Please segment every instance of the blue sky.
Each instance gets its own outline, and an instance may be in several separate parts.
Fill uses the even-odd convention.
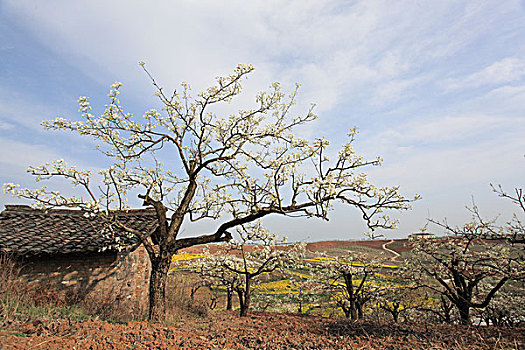
[[[325,135],[336,146],[341,144],[348,129],[357,125],[360,134],[355,146],[358,152],[370,157],[381,155],[384,159],[383,167],[370,170],[371,181],[381,185],[398,185],[407,196],[418,192],[424,199],[414,204],[414,210],[400,215],[401,225],[399,231],[386,233],[386,237],[403,237],[423,226],[427,217],[446,218],[457,225],[470,218],[464,207],[474,199],[484,215],[491,217],[500,214],[503,221],[509,218],[514,208],[491,192],[489,183],[502,183],[507,190],[523,186],[525,167],[525,4],[521,1],[246,1],[150,2],[128,1],[3,1],[0,5],[0,182],[13,182],[32,187],[36,185],[25,172],[27,166],[62,158],[83,167],[97,168],[103,160],[93,149],[93,143],[70,134],[44,131],[39,125],[40,120],[61,116],[78,118],[76,99],[82,95],[89,96],[94,107],[103,108],[109,85],[116,81],[124,82],[121,102],[137,115],[152,107],[154,90],[137,63],[146,60],[149,69],[164,86],[174,88],[182,81],[189,81],[197,91],[212,83],[215,76],[229,73],[239,62],[253,64],[257,69],[247,82],[243,104],[273,81],[281,81],[285,88],[292,89],[296,81],[302,84],[298,112],[314,101],[319,119],[305,133],[312,137]],[[265,222],[271,229],[295,239],[330,239],[361,238],[365,229],[356,210],[337,207],[330,222],[277,218]],[[15,199],[0,194],[0,204],[15,203]]]

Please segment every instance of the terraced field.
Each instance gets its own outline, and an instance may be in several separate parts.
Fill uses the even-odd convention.
[[[342,312],[336,307],[326,287],[334,281],[322,280],[319,275],[319,270],[315,267],[322,263],[326,263],[338,257],[347,255],[349,253],[357,253],[366,260],[383,256],[389,257],[393,255],[382,248],[390,240],[378,240],[376,241],[329,241],[308,243],[306,247],[307,253],[301,267],[286,268],[284,272],[273,273],[262,278],[253,286],[252,303],[252,309],[276,312],[302,312],[316,315],[329,316],[337,315],[342,316]],[[176,265],[172,269],[173,273],[189,273],[184,263],[203,257],[204,246],[197,246],[185,250],[174,256],[173,260]],[[380,282],[366,282],[369,283],[381,283],[391,286],[397,286],[388,273],[398,268],[399,262],[384,263],[384,273],[376,275],[375,280]],[[221,308],[226,307],[225,288],[220,286],[215,289],[216,307]],[[211,291],[203,287],[197,294],[203,299],[209,298]],[[220,245],[209,245],[205,248],[215,255],[221,249]],[[198,281],[197,277],[188,276],[190,280]],[[356,266],[362,266],[362,263],[351,263]],[[403,242],[395,246],[404,247]],[[236,302],[234,297],[234,306]],[[188,289],[192,288],[188,285]]]

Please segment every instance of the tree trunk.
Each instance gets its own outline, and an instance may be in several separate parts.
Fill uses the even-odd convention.
[[[232,300],[233,298],[233,290],[231,288],[227,288],[227,301],[226,310],[232,310],[233,306]]]
[[[453,306],[453,304],[448,301],[444,296],[440,296],[441,304],[441,309],[443,312],[442,316],[443,320],[443,322],[447,324],[451,324],[452,322],[452,317],[451,313]]]
[[[244,291],[241,289],[243,288],[238,288],[236,289],[239,301],[239,304],[241,316],[243,316],[243,310],[245,310],[244,297]],[[244,312],[245,314],[245,311]]]
[[[360,303],[358,304],[357,305],[357,319],[363,319],[364,317],[363,309],[363,305]]]
[[[401,306],[399,302],[394,302],[392,306],[391,315],[392,313],[394,323],[398,323],[399,319],[399,316],[401,312]]]
[[[343,275],[345,282],[345,286],[348,296],[348,300],[350,303],[350,318],[354,321],[358,319],[358,312],[357,307],[356,292],[354,292],[353,279],[353,275],[349,273],[344,273]]]
[[[350,319],[354,321],[358,319],[357,310],[356,304],[354,300],[350,300]]]
[[[465,325],[469,325],[470,323],[470,307],[467,305],[458,305],[458,307],[460,315],[461,324]]]
[[[351,308],[347,308],[344,303],[344,302],[340,304],[342,309],[344,313],[346,318],[350,318],[350,314],[351,314],[350,312]]]
[[[399,313],[398,311],[394,311],[390,313],[392,314],[394,323],[398,323],[399,319]]]
[[[156,322],[162,322],[165,320],[166,312],[166,288],[168,273],[171,261],[171,256],[168,255],[168,258],[159,258],[152,262],[152,266],[150,278],[149,295],[149,302],[150,306],[148,320]]]
[[[243,317],[247,316],[247,312],[249,308],[250,304],[251,293],[250,286],[250,278],[247,277],[246,280],[245,285],[244,296],[244,300],[241,306],[240,311],[240,316]]]

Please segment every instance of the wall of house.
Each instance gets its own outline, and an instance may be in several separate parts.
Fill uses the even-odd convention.
[[[123,253],[108,252],[85,255],[72,255],[33,257],[23,262],[22,277],[26,282],[35,283],[42,283],[58,289],[66,290],[87,303],[95,306],[119,308],[120,312],[124,312],[126,317],[140,318],[147,314],[148,306],[150,263],[146,252],[143,246],[139,246],[135,251]]]

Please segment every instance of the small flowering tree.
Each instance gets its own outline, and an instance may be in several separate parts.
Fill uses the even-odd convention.
[[[304,313],[308,314],[309,313],[318,306],[316,303],[319,299],[319,293],[322,292],[323,286],[322,284],[312,278],[307,278],[299,276],[292,275],[290,282],[294,289],[289,293],[289,299],[297,304],[297,312],[301,314]]]
[[[525,281],[512,281],[506,284],[494,297],[490,304],[485,309],[479,310],[479,317],[487,325],[512,327],[521,324],[525,323],[525,308],[522,306],[525,305]]]
[[[414,278],[422,284],[447,298],[454,306],[459,313],[462,324],[470,324],[470,312],[472,308],[483,308],[487,307],[498,291],[510,280],[525,278],[523,265],[513,247],[504,240],[486,240],[483,226],[478,222],[473,222],[460,227],[454,228],[446,226],[450,233],[447,237],[435,239],[421,239],[413,241],[413,256],[408,262]],[[435,283],[428,283],[428,278]]]
[[[457,310],[463,324],[470,324],[471,309],[493,310],[491,303],[496,300],[500,300],[501,296],[495,297],[508,282],[518,281],[522,282],[525,278],[523,242],[525,244],[525,227],[519,214],[514,213],[511,220],[501,227],[495,220],[485,220],[479,211],[475,203],[470,210],[472,214],[472,221],[461,226],[452,227],[446,221],[440,222],[430,218],[429,222],[445,230],[446,237],[431,240],[423,239],[412,241],[414,255],[408,261],[408,269],[421,285],[440,295],[440,310],[435,312],[445,322],[451,322],[451,306]],[[525,196],[521,188],[516,188],[514,194],[507,193],[501,186],[490,185],[498,196],[509,200],[517,206],[522,216],[525,212]],[[435,283],[428,283],[428,278]]]
[[[240,316],[246,316],[250,306],[253,283],[262,275],[276,271],[285,267],[292,267],[299,262],[300,258],[304,255],[305,247],[303,244],[283,245],[287,240],[279,241],[277,235],[271,233],[265,229],[259,221],[251,224],[239,226],[237,230],[239,240],[235,239],[229,242],[223,254],[218,254],[210,257],[209,261],[212,266],[220,265],[221,269],[215,269],[218,273],[222,269],[228,271],[240,277],[241,283],[236,284],[234,288],[239,298]]]
[[[341,308],[347,318],[354,320],[362,319],[364,316],[364,306],[378,296],[379,291],[384,287],[379,284],[373,283],[374,275],[382,269],[386,258],[381,258],[361,259],[361,257],[353,253],[343,257],[337,257],[324,259],[323,268],[324,280],[328,282],[329,288],[337,305]]]
[[[195,273],[204,281],[210,285],[216,285],[224,287],[226,291],[226,310],[232,310],[233,306],[233,294],[243,283],[242,279],[240,275],[226,268],[222,263],[222,259],[219,257],[226,252],[221,251],[215,256],[206,251],[203,258],[192,261],[190,265],[191,270]]]
[[[242,80],[255,69],[249,65],[239,64],[231,75],[217,78],[215,85],[193,96],[190,84],[183,83],[180,91],[169,92],[156,83],[141,61],[141,65],[151,79],[161,109],[149,109],[141,118],[125,111],[118,100],[122,83],[113,84],[109,93],[109,101],[100,117],[92,114],[88,97],[79,97],[81,121],[60,118],[42,123],[46,129],[71,131],[96,140],[98,150],[108,158],[108,166],[99,172],[100,183],[96,183],[92,173],[68,165],[62,160],[27,169],[38,180],[60,177],[81,188],[84,194],[70,197],[44,187],[36,190],[22,189],[16,184],[4,184],[5,193],[32,200],[37,207],[67,207],[80,208],[135,236],[143,243],[151,261],[149,320],[162,320],[165,316],[166,281],[172,255],[182,248],[213,242],[230,241],[232,229],[270,215],[291,215],[326,219],[334,201],[338,201],[358,209],[370,229],[395,227],[395,223],[383,212],[388,209],[408,210],[410,201],[399,194],[397,187],[377,187],[369,183],[362,167],[380,165],[380,159],[366,160],[355,153],[352,145],[357,130],[350,130],[349,139],[331,162],[327,156],[329,142],[321,136],[312,141],[294,136],[296,127],[316,119],[313,107],[304,114],[292,118],[290,111],[296,100],[297,89],[288,95],[282,92],[279,82],[272,84],[269,90],[257,94],[254,107],[223,116],[218,114],[216,106],[230,103],[242,90]],[[116,212],[129,208],[128,199],[132,195],[138,195],[144,205],[155,210],[158,225],[156,232],[142,232],[119,221]],[[205,220],[222,219],[209,233],[191,237],[179,237],[183,223]]]
[[[407,286],[403,287],[403,286],[390,287],[386,286],[379,291],[376,296],[375,301],[377,308],[387,313],[391,316],[394,323],[399,322],[399,317],[404,316],[406,320],[408,313],[414,310],[420,310],[428,304],[428,302],[422,293],[420,293],[417,289]]]
[[[418,310],[427,314],[427,319],[430,314],[430,319],[436,320],[437,322],[442,323],[450,324],[454,322],[454,305],[447,297],[440,293],[436,293],[435,290],[430,290],[425,287],[424,292],[426,304],[422,305]]]

